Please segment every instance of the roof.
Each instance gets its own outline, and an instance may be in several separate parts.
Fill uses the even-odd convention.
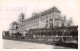
[[[40,16],[48,14],[52,12],[57,12],[61,13],[56,7],[52,7],[52,8],[42,12],[35,15],[28,19],[26,20],[29,21],[33,19],[39,18],[39,15],[42,15]]]
[[[53,12],[60,12],[61,13],[56,7],[52,7],[52,8],[45,11],[40,14],[43,15]]]
[[[19,24],[15,21],[10,24],[17,25]]]

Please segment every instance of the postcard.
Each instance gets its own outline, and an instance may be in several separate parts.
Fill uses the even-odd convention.
[[[10,50],[13,49],[24,49],[21,51],[25,50],[25,51],[29,49],[32,51],[34,49],[41,50],[45,49],[49,49],[47,51],[52,50],[50,51],[57,50],[62,51],[62,50],[64,51],[66,48],[66,51],[68,50],[77,51],[79,48],[78,44],[79,40],[78,42],[79,34],[79,20],[80,22],[79,17],[79,0],[0,0],[0,19],[1,35],[0,39],[2,43],[1,42],[1,47],[2,51],[6,51],[5,49],[7,49],[7,51],[10,49]],[[47,50],[43,50],[45,51]]]

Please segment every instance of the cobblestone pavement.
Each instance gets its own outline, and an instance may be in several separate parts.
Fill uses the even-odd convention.
[[[27,42],[15,41],[11,40],[7,40],[3,39],[3,48],[6,49],[69,49],[71,48],[65,47],[57,46],[44,44],[33,43]]]

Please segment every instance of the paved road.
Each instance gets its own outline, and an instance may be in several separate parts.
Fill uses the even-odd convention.
[[[41,44],[36,43],[24,42],[18,41],[8,40],[4,40],[3,38],[3,48],[6,49],[66,49],[68,47],[63,47],[51,45]],[[69,49],[70,49],[70,48],[69,47]]]

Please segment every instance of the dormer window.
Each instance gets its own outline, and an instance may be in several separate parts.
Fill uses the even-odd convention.
[[[53,21],[53,19],[50,19],[50,21]]]
[[[24,19],[24,17],[21,18]]]

